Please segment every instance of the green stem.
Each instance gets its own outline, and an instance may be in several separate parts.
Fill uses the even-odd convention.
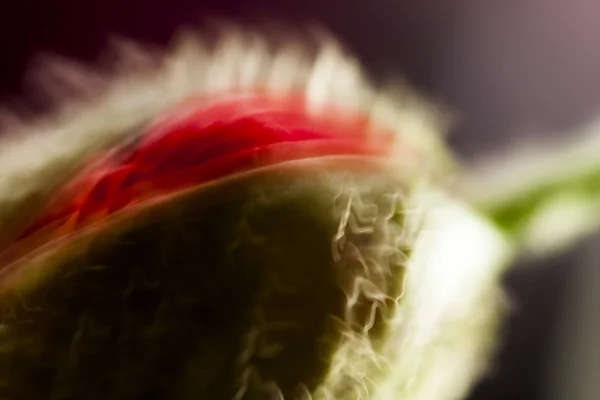
[[[501,162],[488,162],[474,172],[465,176],[462,188],[463,193],[479,211],[488,216],[503,233],[521,250],[534,255],[546,254],[563,250],[579,239],[600,227],[600,135],[594,133],[576,142],[565,145],[517,151],[503,157]]]

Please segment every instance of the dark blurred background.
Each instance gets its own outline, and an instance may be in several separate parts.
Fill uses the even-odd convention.
[[[580,123],[600,112],[600,0],[279,0],[214,1],[172,0],[0,0],[0,101],[11,104],[24,96],[36,102],[25,73],[35,54],[50,52],[85,61],[96,60],[112,34],[118,34],[153,44],[165,44],[179,25],[201,22],[205,17],[222,16],[245,20],[266,16],[283,17],[290,21],[319,21],[337,33],[359,56],[377,79],[403,75],[419,88],[452,107],[460,117],[448,140],[465,160],[501,153],[523,135],[566,135]],[[494,370],[475,390],[471,400],[524,399],[597,400],[600,396],[600,365],[587,362],[585,356],[598,351],[586,338],[594,337],[591,320],[597,317],[593,306],[600,302],[578,294],[599,292],[597,281],[592,275],[598,264],[593,252],[600,240],[600,235],[581,243],[571,252],[557,255],[548,260],[523,262],[505,276],[506,285],[517,306],[508,322],[504,342]],[[576,339],[564,328],[568,325],[584,327],[587,334]],[[559,344],[572,342],[580,345],[563,347]],[[560,360],[561,368],[555,368],[555,360]],[[596,376],[582,371],[598,371]]]

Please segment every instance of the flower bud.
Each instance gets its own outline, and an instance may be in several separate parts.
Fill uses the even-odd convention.
[[[495,281],[508,253],[503,241],[486,222],[442,192],[443,182],[452,169],[439,140],[434,113],[403,86],[398,99],[373,89],[355,61],[330,39],[318,34],[311,40],[294,39],[277,45],[247,32],[226,30],[215,43],[187,36],[176,50],[150,66],[114,72],[101,97],[84,106],[66,106],[53,120],[30,126],[28,134],[10,137],[0,158],[0,219],[4,227],[0,233],[0,397],[15,399],[375,399],[458,400],[483,369],[501,298]]]

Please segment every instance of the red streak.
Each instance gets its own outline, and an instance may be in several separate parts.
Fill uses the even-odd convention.
[[[240,172],[287,161],[336,155],[383,155],[390,151],[391,135],[374,137],[366,135],[367,119],[363,116],[332,109],[312,116],[306,109],[305,100],[300,97],[275,98],[257,94],[235,96],[213,103],[191,100],[169,113],[149,128],[135,148],[124,157],[109,154],[87,168],[59,193],[59,198],[67,198],[61,204],[45,211],[20,236],[15,243],[0,255],[0,267],[14,260],[16,256],[50,241],[70,234],[98,220],[134,204],[146,201]]]

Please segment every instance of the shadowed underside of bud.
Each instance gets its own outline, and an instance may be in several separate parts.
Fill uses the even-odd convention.
[[[54,398],[58,399],[103,398],[215,398],[266,399],[280,391],[287,398],[302,398],[303,391],[313,392],[326,382],[332,358],[345,335],[367,338],[364,357],[374,357],[386,319],[392,318],[410,245],[410,235],[404,231],[402,197],[406,192],[399,183],[381,176],[381,167],[373,168],[362,160],[303,162],[258,172],[170,198],[128,214],[93,231],[64,241],[6,277],[2,294],[2,383],[10,398]],[[356,384],[368,384],[368,376],[354,376],[348,369],[342,385],[329,389],[339,399],[349,390],[356,397]],[[374,359],[366,359],[361,373],[376,372]]]
[[[253,34],[227,29],[217,44],[187,39],[153,68],[137,70],[133,85],[131,73],[118,73],[92,105],[68,108],[47,125],[32,126],[33,134],[8,139],[0,152],[0,247],[0,399],[220,399],[459,400],[479,371],[491,342],[488,336],[495,324],[498,295],[495,278],[506,252],[501,240],[486,223],[433,189],[436,179],[448,171],[449,162],[438,141],[430,109],[406,91],[396,100],[371,88],[355,61],[344,55],[332,41],[320,36],[317,45],[296,39],[277,46]],[[457,363],[448,373],[450,360]]]

